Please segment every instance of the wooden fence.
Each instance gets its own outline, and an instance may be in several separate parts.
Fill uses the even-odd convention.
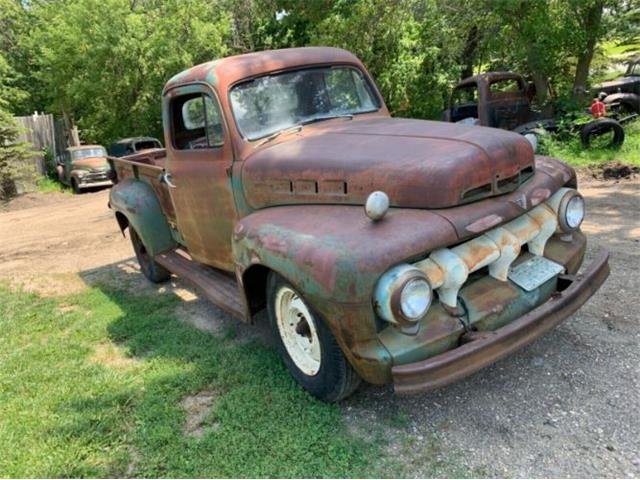
[[[48,173],[47,169],[53,165],[47,165],[45,152],[49,153],[53,162],[61,158],[70,143],[71,134],[63,119],[56,119],[52,114],[42,114],[34,113],[34,115],[15,117],[16,121],[23,131],[18,140],[22,142],[28,142],[31,146],[33,153],[32,157],[25,162],[24,169],[27,173],[21,178],[16,180],[16,188],[18,193],[30,190],[35,186],[35,179]]]

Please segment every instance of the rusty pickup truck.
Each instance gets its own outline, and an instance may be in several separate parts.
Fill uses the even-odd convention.
[[[396,393],[424,392],[456,381],[514,352],[562,322],[593,295],[609,275],[608,254],[602,250],[580,274],[587,240],[579,228],[586,212],[573,169],[558,160],[535,155],[524,136],[498,129],[391,117],[375,83],[359,59],[345,50],[319,47],[260,52],[220,59],[190,68],[169,80],[162,94],[165,148],[113,160],[118,180],[110,195],[110,206],[123,233],[128,229],[142,273],[153,282],[166,281],[172,273],[192,283],[210,301],[243,321],[250,322],[265,308],[283,360],[294,378],[313,395],[325,401],[337,401],[351,394],[362,380],[375,384],[393,383]]]

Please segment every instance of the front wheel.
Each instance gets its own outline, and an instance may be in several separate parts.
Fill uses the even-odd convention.
[[[71,186],[75,194],[79,194],[83,192],[82,191],[76,178],[72,178],[71,181]]]
[[[346,359],[335,338],[322,319],[305,301],[303,297],[287,282],[277,274],[271,271],[267,283],[268,314],[272,332],[276,339],[280,353],[287,368],[298,383],[314,396],[326,402],[336,402],[351,395],[357,388],[361,380]]]
[[[154,283],[160,283],[169,279],[171,274],[168,270],[163,267],[156,262],[147,251],[142,241],[135,230],[130,227],[129,232],[132,244],[141,270],[147,279]]]

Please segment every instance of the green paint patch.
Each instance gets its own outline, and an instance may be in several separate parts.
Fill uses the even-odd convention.
[[[155,297],[135,296],[110,287],[92,288],[80,294],[61,297],[45,298],[0,286],[0,470],[2,477],[358,477],[401,476],[400,465],[385,459],[383,446],[348,432],[339,406],[320,403],[296,385],[271,349],[255,343],[237,343],[198,331],[175,318],[177,298],[169,294]]]

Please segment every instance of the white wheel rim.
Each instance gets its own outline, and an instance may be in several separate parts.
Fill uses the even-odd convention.
[[[321,363],[321,349],[317,330],[313,316],[300,296],[289,287],[283,286],[277,291],[275,302],[275,312],[279,333],[283,343],[290,357],[294,363],[305,375],[312,376],[318,373]]]

